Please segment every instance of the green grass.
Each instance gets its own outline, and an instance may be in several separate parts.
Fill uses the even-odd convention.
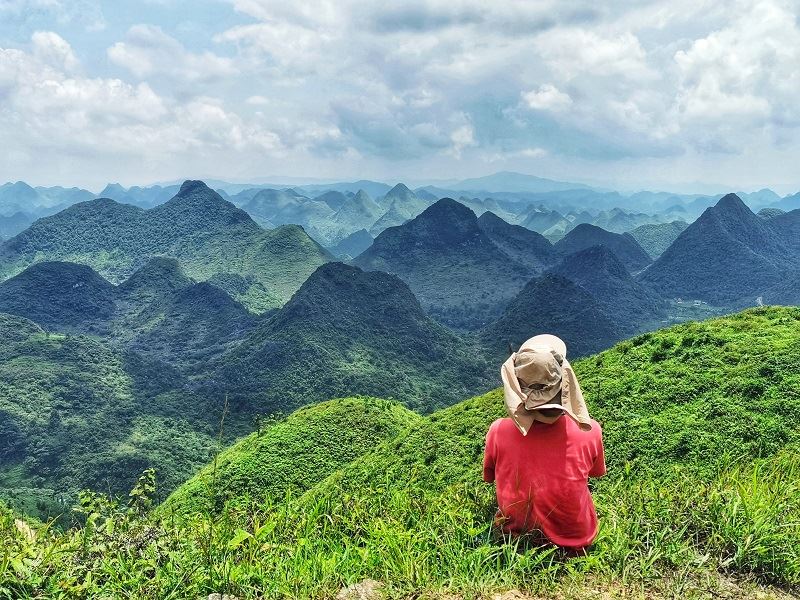
[[[381,442],[395,437],[401,430],[417,424],[423,419],[399,404],[379,399],[364,397],[329,401],[300,409],[283,421],[266,425],[219,454],[216,459],[174,492],[161,507],[162,514],[219,511],[227,503],[247,504],[273,498],[283,498],[288,492],[304,492],[338,469],[367,453]]]
[[[347,429],[364,409],[363,400],[336,401],[309,409],[241,442],[217,458],[217,469],[229,475],[198,486],[199,477],[175,495],[227,499],[221,507],[201,503],[179,517],[166,507],[150,514],[113,505],[94,496],[82,508],[87,526],[60,533],[45,527],[33,536],[15,524],[11,513],[0,513],[0,598],[70,597],[191,598],[224,591],[242,598],[331,598],[345,585],[370,577],[386,583],[387,596],[404,598],[447,591],[468,599],[515,587],[536,594],[584,595],[591,589],[620,589],[635,597],[708,598],[720,578],[774,585],[800,595],[800,438],[796,401],[800,392],[800,308],[762,308],[700,324],[683,325],[641,336],[575,364],[593,414],[603,425],[610,475],[591,484],[602,528],[588,556],[568,557],[551,547],[535,547],[527,539],[502,539],[489,529],[495,506],[493,488],[480,480],[483,439],[489,424],[503,412],[498,390],[422,417],[411,417],[395,405],[397,430],[406,417],[410,422],[398,434],[371,441]],[[361,439],[351,454],[310,459],[303,437],[330,417],[331,431]],[[250,477],[262,478],[265,493],[258,497],[249,486]],[[302,458],[282,469],[279,462],[299,448]],[[325,449],[335,448],[335,436],[323,437]],[[367,412],[367,424],[379,415]]]
[[[679,597],[690,597],[695,583],[722,573],[790,587],[800,585],[800,464],[795,450],[772,458],[727,470],[710,481],[677,472],[663,479],[617,480],[594,491],[603,527],[588,557],[566,558],[553,548],[528,546],[525,540],[497,540],[488,529],[494,501],[489,486],[463,483],[450,486],[446,494],[390,491],[379,480],[357,497],[344,496],[345,512],[333,498],[265,503],[251,510],[228,511],[213,519],[201,515],[188,522],[157,521],[102,507],[89,517],[89,527],[60,535],[43,527],[34,540],[27,539],[7,513],[0,516],[0,598],[58,597],[187,598],[224,590],[241,598],[329,598],[347,584],[371,577],[388,583],[391,597],[446,590],[469,597],[511,587],[542,593],[567,588],[578,582],[645,590],[659,587],[666,580]]]

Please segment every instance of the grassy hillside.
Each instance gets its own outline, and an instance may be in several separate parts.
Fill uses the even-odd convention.
[[[494,508],[493,489],[479,480],[484,433],[503,408],[499,390],[433,413],[338,470],[300,496],[255,503],[249,510],[238,500],[215,519],[201,514],[184,522],[142,518],[98,500],[84,508],[92,527],[55,537],[16,526],[8,513],[0,513],[0,538],[11,560],[0,563],[0,587],[14,597],[46,596],[64,588],[79,596],[198,597],[213,592],[230,592],[241,598],[332,597],[345,585],[368,577],[386,582],[389,597],[429,596],[444,592],[470,598],[513,587],[541,595],[663,598],[756,597],[753,582],[777,584],[800,594],[800,416],[795,401],[800,391],[800,308],[762,308],[703,323],[682,325],[634,338],[600,354],[574,363],[592,413],[603,425],[609,476],[591,484],[602,528],[588,556],[572,558],[524,539],[500,539],[489,531]],[[282,434],[259,448],[259,452],[278,457],[300,439],[308,419],[286,420]],[[241,472],[257,463],[247,449],[259,440],[252,438],[241,445]],[[234,451],[226,469],[240,468]],[[356,406],[342,424],[350,426]],[[252,499],[244,484],[242,500]]]
[[[268,499],[283,499],[288,492],[304,492],[337,470],[373,449],[382,442],[395,437],[402,429],[419,424],[423,419],[399,404],[373,398],[363,397],[324,402],[298,410],[284,421],[267,425],[224,451],[196,475],[171,494],[162,508],[167,513],[174,511],[183,513],[209,510],[220,511],[226,502],[246,503]]]

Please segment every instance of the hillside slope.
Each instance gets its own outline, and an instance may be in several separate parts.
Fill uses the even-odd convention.
[[[636,337],[599,354],[573,363],[593,418],[602,423],[609,475],[614,480],[624,476],[667,473],[677,465],[707,475],[730,459],[769,457],[800,439],[800,408],[793,398],[800,390],[797,374],[800,363],[800,308],[764,307],[705,322],[684,324]],[[423,424],[404,433],[398,440],[372,453],[309,493],[313,495],[334,493],[337,497],[371,486],[370,481],[391,481],[396,488],[442,489],[460,480],[478,478],[485,433],[493,420],[503,414],[502,389],[433,413]]]
[[[262,322],[242,343],[219,361],[210,378],[209,389],[230,394],[233,401],[266,413],[276,410],[290,410],[301,404],[350,395],[366,395],[397,399],[410,407],[423,411],[450,404],[476,391],[490,388],[491,371],[479,348],[427,317],[407,286],[397,277],[379,272],[369,272],[339,263],[328,263],[317,270],[282,309]]]
[[[646,328],[654,328],[666,316],[665,303],[649,290],[634,280],[620,260],[607,246],[594,246],[565,257],[558,265],[551,268],[549,272],[570,280],[591,294],[602,311],[626,337],[642,331]]]
[[[489,597],[528,598],[509,589],[518,588],[534,597],[585,598],[714,598],[782,600],[796,598],[800,577],[800,435],[797,431],[800,351],[800,309],[763,308],[699,324],[683,325],[631,339],[603,353],[574,363],[593,416],[602,423],[609,474],[590,484],[600,523],[600,533],[586,556],[573,556],[530,538],[503,538],[490,531],[495,511],[494,489],[480,480],[484,436],[491,422],[504,413],[499,389],[421,418],[349,463],[297,497],[296,493],[337,463],[336,433],[344,440],[366,406],[374,410],[363,418],[393,421],[397,406],[349,399],[346,411],[336,401],[302,412],[246,440],[223,456],[234,459],[223,467],[235,483],[219,501],[231,500],[219,516],[205,512],[177,519],[162,509],[152,518],[102,504],[90,510],[98,528],[43,535],[26,527],[0,508],[0,538],[12,560],[0,564],[11,597],[47,597],[60,594],[65,581],[80,582],[89,597],[205,597],[211,591],[247,598],[330,598],[370,587],[348,585],[368,579],[382,581],[390,597],[469,598]],[[250,474],[261,478],[272,471],[279,486],[298,475],[301,485],[281,499],[268,497],[251,504]],[[321,427],[325,444],[319,457],[310,449],[305,432]],[[308,474],[302,474],[303,459],[310,461]],[[205,494],[202,484],[187,495]],[[22,562],[33,553],[41,559]],[[781,588],[763,589],[768,582]]]
[[[206,424],[210,414],[215,413],[206,402],[181,393],[164,394],[154,402],[137,394],[139,377],[158,378],[159,373],[151,369],[144,373],[134,371],[124,355],[89,337],[46,333],[31,321],[18,317],[0,314],[0,478],[1,495],[13,504],[24,506],[35,513],[38,508],[27,504],[37,499],[41,502],[39,513],[62,513],[65,508],[58,500],[71,501],[71,495],[86,487],[121,492],[130,488],[141,469],[158,464],[163,487],[168,490],[178,484],[205,458],[205,449],[212,435]]]
[[[87,266],[64,262],[36,263],[18,275],[0,283],[0,311],[31,319],[51,331],[99,336],[117,349],[133,350],[142,357],[161,362],[187,374],[203,368],[209,361],[243,339],[255,324],[257,318],[223,290],[207,282],[197,283],[185,275],[177,260],[158,257],[151,260],[118,287],[113,285]]]
[[[548,273],[530,281],[508,305],[501,317],[478,333],[479,338],[497,362],[507,359],[511,349],[516,350],[531,336],[541,333],[550,333],[560,336],[571,349],[572,356],[583,356],[606,348],[623,337],[622,329],[603,310],[597,299],[573,281],[552,273]]]
[[[605,246],[617,255],[622,262],[631,273],[639,271],[650,264],[651,260],[649,256],[629,233],[613,233],[591,224],[581,222],[554,245],[556,252],[563,257],[597,245]]]
[[[478,219],[470,209],[452,199],[445,198],[437,202],[409,222],[383,231],[368,249],[354,260],[353,264],[369,271],[383,271],[396,275],[406,282],[427,312],[441,322],[458,328],[476,329],[498,316],[506,305],[536,271],[536,265],[524,265],[511,258],[497,246],[479,224]]]
[[[48,260],[70,261],[90,266],[113,283],[123,281],[150,258],[161,256],[176,258],[189,276],[202,281],[221,273],[233,273],[254,279],[266,292],[254,294],[253,309],[262,310],[265,301],[285,303],[314,269],[331,259],[331,255],[309,237],[300,226],[288,225],[265,232],[244,212],[199,181],[186,181],[172,199],[148,211],[102,198],[77,204],[55,215],[39,220],[23,232],[0,245],[0,278],[11,277],[33,263]],[[267,298],[259,300],[258,296],[265,294]]]
[[[284,420],[252,434],[226,449],[210,464],[172,493],[161,511],[184,513],[210,509],[218,512],[231,499],[240,505],[267,499],[280,500],[289,492],[304,492],[350,462],[374,449],[376,445],[393,438],[402,430],[420,423],[423,418],[398,404],[373,398],[362,397],[328,401],[297,410]]]
[[[629,231],[629,232],[649,255],[654,260],[660,256],[677,238],[688,226],[686,222],[681,220],[678,220],[667,223],[651,223],[641,225]]]
[[[650,267],[640,275],[639,280],[664,297],[680,297],[703,300],[716,305],[733,305],[742,302],[753,305],[757,297],[781,282],[785,275],[796,268],[797,259],[770,223],[758,217],[734,194],[727,194],[714,206],[708,209],[678,237]]]

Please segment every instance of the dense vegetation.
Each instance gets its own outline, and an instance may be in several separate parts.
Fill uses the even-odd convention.
[[[678,220],[667,223],[650,223],[641,225],[631,230],[630,233],[648,254],[651,258],[656,259],[667,249],[688,226],[686,222],[681,220]]]
[[[386,582],[391,596],[447,591],[468,596],[511,587],[580,597],[597,588],[637,591],[648,597],[704,597],[732,590],[719,579],[721,574],[800,589],[800,473],[797,395],[800,390],[800,309],[764,308],[700,324],[688,324],[638,337],[575,364],[594,416],[603,424],[609,475],[592,486],[602,525],[599,537],[587,557],[566,557],[549,547],[494,537],[489,530],[493,509],[492,489],[479,481],[482,443],[487,426],[502,413],[501,394],[494,392],[434,413],[331,474],[303,494],[268,498],[249,507],[233,501],[219,515],[145,516],[153,482],[145,475],[134,490],[127,509],[95,496],[84,496],[82,510],[88,527],[62,534],[15,521],[7,512],[0,513],[0,593],[8,597],[75,596],[197,597],[212,592],[229,592],[241,597],[329,597],[346,584],[369,577]],[[287,455],[309,452],[301,430],[310,421],[300,415],[263,431],[260,452]],[[256,435],[228,454],[227,470],[254,464],[250,444],[260,444]],[[347,425],[358,400],[327,404],[335,423]],[[755,595],[745,582],[738,597]],[[324,474],[312,469],[312,480]],[[337,468],[336,460],[321,469]]]
[[[337,396],[364,394],[392,398],[424,413],[493,387],[496,375],[477,343],[458,336],[428,318],[403,282],[384,273],[366,273],[336,262],[321,267],[283,309],[258,320],[215,285],[190,281],[172,258],[152,260],[120,286],[112,286],[87,267],[68,263],[41,263],[0,285],[0,308],[42,318],[51,334],[25,319],[8,316],[0,334],[4,362],[0,367],[0,423],[8,433],[0,443],[0,481],[17,506],[29,506],[42,496],[70,498],[82,487],[89,486],[118,493],[129,488],[134,473],[149,465],[158,468],[162,491],[169,492],[207,458],[226,396],[229,400],[225,439],[252,431],[253,421]],[[38,514],[49,515],[50,506],[41,505]],[[170,449],[174,439],[181,440],[178,452]]]
[[[186,273],[197,280],[205,280],[221,273],[235,273],[259,285],[240,296],[250,302],[253,310],[275,306],[274,301],[285,302],[316,267],[331,259],[331,255],[310,238],[300,227],[291,224],[266,232],[245,213],[200,182],[186,181],[175,197],[165,203],[148,210],[104,199],[93,200],[76,204],[56,215],[39,220],[26,230],[0,246],[0,277],[10,277],[33,263],[48,260],[70,261],[90,266],[112,282],[123,281],[153,256],[168,256],[178,259]]]
[[[652,329],[666,316],[665,303],[649,290],[634,280],[620,259],[608,247],[600,245],[590,247],[567,256],[558,264],[550,269],[550,273],[560,276],[573,282],[590,294],[605,316],[613,322],[616,328],[628,337],[647,328]],[[601,344],[604,338],[596,338]],[[530,310],[535,310],[534,305],[530,305]],[[555,323],[563,319],[556,318]]]
[[[796,240],[791,227],[782,228],[774,225],[773,221],[779,219],[787,226],[797,216],[789,213],[768,221],[757,216],[734,194],[728,194],[716,205],[708,209],[676,239],[674,243],[642,274],[640,280],[663,297],[679,297],[699,299],[718,305],[733,305],[742,302],[753,306],[757,298],[796,272],[800,255],[794,245]]]
[[[87,266],[64,262],[48,262],[36,263],[18,275],[0,283],[0,311],[28,318],[50,331],[92,335],[103,339],[118,349],[133,350],[141,356],[187,375],[195,374],[205,368],[208,362],[245,337],[255,324],[257,318],[219,287],[206,282],[198,283],[186,276],[175,259],[156,258],[151,260],[118,287],[113,285]],[[224,284],[219,278],[211,279]]]
[[[258,430],[222,452],[207,466],[170,496],[160,510],[166,512],[194,513],[211,511],[218,512],[229,502],[245,506],[270,499],[283,498],[289,493],[305,492],[335,471],[372,450],[379,444],[395,437],[402,430],[420,423],[423,419],[399,404],[368,397],[362,397],[324,402],[301,409],[290,415],[285,421],[274,424],[260,422]]]
[[[85,487],[118,491],[129,489],[140,471],[153,464],[159,465],[166,490],[184,480],[208,455],[206,449],[213,433],[203,413],[217,414],[209,404],[187,394],[167,393],[147,401],[138,393],[139,377],[156,378],[160,375],[139,364],[139,371],[121,354],[88,337],[47,333],[29,320],[0,314],[0,430],[0,488],[6,501],[31,513],[43,515],[62,513],[77,491]]]
[[[498,226],[513,230],[510,235],[500,235],[496,221],[487,218],[483,222],[491,233],[487,233],[473,212],[453,199],[441,199],[410,222],[383,231],[375,240],[372,246],[354,260],[354,264],[364,269],[385,271],[396,275],[406,282],[429,314],[445,324],[464,329],[477,329],[499,315],[505,306],[533,275],[540,271],[552,256],[552,248],[542,239],[543,244],[519,243],[519,233],[507,222]],[[492,240],[500,236],[515,249],[511,256]],[[529,238],[542,238],[534,232],[526,232]]]
[[[581,287],[564,277],[549,273],[531,280],[509,304],[501,317],[477,334],[496,362],[504,360],[534,333],[545,332],[557,335],[567,343],[571,356],[584,356],[608,347],[623,337],[621,330],[602,310],[596,299]]]
[[[396,399],[421,412],[448,405],[477,392],[490,389],[496,380],[495,370],[489,366],[482,349],[475,341],[455,334],[426,315],[407,286],[397,277],[379,272],[369,272],[339,263],[329,263],[319,268],[281,310],[266,319],[237,347],[215,364],[207,387],[219,394],[230,393],[231,403],[238,411],[266,413],[291,410],[303,404],[351,394],[361,394]]]
[[[651,260],[649,256],[633,237],[630,233],[619,234],[607,231],[599,227],[586,223],[582,223],[574,228],[554,245],[555,251],[562,257],[599,245],[605,246],[616,255],[630,272],[638,272],[650,264]]]

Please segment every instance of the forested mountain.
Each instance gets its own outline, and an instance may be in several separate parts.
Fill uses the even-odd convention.
[[[18,211],[6,216],[0,214],[0,240],[14,236],[28,227],[38,218],[27,212]]]
[[[607,246],[593,246],[566,257],[549,272],[571,281],[590,293],[602,311],[624,335],[629,336],[642,331],[643,327],[655,328],[665,316],[665,302],[639,283],[635,281],[617,256]]]
[[[365,229],[361,229],[348,236],[330,249],[333,254],[343,260],[349,260],[358,256],[370,247],[374,240],[373,236]]]
[[[214,431],[210,424],[220,413],[210,403],[182,392],[160,394],[156,400],[141,393],[138,388],[161,376],[152,366],[138,370],[123,354],[96,340],[87,337],[44,332],[38,325],[20,317],[0,314],[0,478],[0,496],[35,513],[57,515],[68,510],[77,490],[89,487],[121,492],[132,485],[141,471],[151,465],[158,465],[162,484],[167,488],[177,485],[203,460]]]
[[[557,255],[549,241],[541,235],[522,226],[509,224],[491,211],[486,211],[478,219],[478,226],[500,250],[513,260],[528,268],[533,272],[539,272],[557,260]]]
[[[262,321],[240,345],[218,361],[209,383],[217,394],[227,393],[240,411],[267,413],[342,395],[361,394],[396,398],[408,406],[424,411],[453,402],[467,392],[488,388],[492,371],[474,343],[458,336],[429,318],[405,283],[393,275],[379,272],[369,272],[339,263],[328,263],[317,270],[281,310]]]
[[[688,226],[686,222],[681,220],[677,220],[667,223],[649,224],[641,225],[633,229],[629,232],[639,244],[648,254],[651,258],[656,259],[667,249]]]
[[[797,257],[788,246],[787,242],[791,237],[791,217],[786,217],[783,225],[775,225],[758,217],[734,194],[729,194],[707,210],[677,238],[675,242],[640,276],[640,281],[666,297],[686,297],[723,305],[745,301],[751,303],[770,288],[780,283],[787,273],[793,272],[797,265]]]
[[[25,213],[39,217],[56,211],[61,207],[65,207],[77,202],[88,200],[94,197],[92,193],[86,190],[78,188],[65,188],[60,186],[48,187],[33,187],[23,181],[12,182],[0,185],[0,216],[7,216],[19,212]]]
[[[389,227],[401,225],[423,212],[431,203],[431,201],[420,198],[406,186],[399,182],[380,199],[380,205],[386,212],[368,229],[372,235],[376,236]]]
[[[478,334],[496,362],[503,360],[529,338],[539,333],[550,333],[560,337],[567,343],[572,356],[583,356],[606,348],[623,337],[620,327],[603,310],[597,299],[577,284],[563,277],[548,273],[532,280],[516,295],[499,318]]]
[[[328,232],[334,212],[328,204],[322,201],[308,198],[294,190],[290,189],[283,190],[265,189],[257,192],[253,198],[241,207],[265,228],[273,228],[279,225],[294,224],[304,227],[313,238],[323,243],[329,243]]]
[[[44,262],[33,265],[18,275],[0,283],[0,312],[12,314],[27,318],[48,329],[61,332],[106,333],[115,309],[116,287],[87,266],[66,262]]]
[[[573,229],[563,238],[554,245],[556,252],[563,257],[588,248],[599,245],[606,246],[619,258],[630,272],[637,272],[652,262],[649,256],[629,233],[618,234],[607,231],[597,226],[586,223],[582,223]]]
[[[156,185],[144,187],[134,186],[126,189],[121,185],[117,183],[110,183],[96,196],[99,198],[108,198],[120,203],[133,205],[147,209],[162,204],[170,199],[180,191],[180,185],[172,185],[166,186]]]
[[[587,559],[553,558],[552,547],[531,547],[520,553],[517,541],[494,540],[490,533],[496,503],[492,489],[480,480],[484,436],[490,424],[504,413],[500,389],[424,416],[415,415],[393,402],[364,397],[339,399],[301,409],[285,419],[265,423],[253,434],[216,456],[154,513],[108,508],[97,498],[96,529],[43,530],[0,508],[0,541],[14,559],[34,553],[43,560],[24,564],[28,578],[9,567],[5,585],[21,598],[40,591],[57,596],[67,578],[85,577],[84,590],[90,595],[114,597],[132,589],[151,598],[178,587],[186,597],[200,597],[219,586],[214,572],[198,566],[198,556],[212,549],[215,566],[237,574],[221,589],[245,598],[253,591],[284,597],[328,597],[342,589],[340,582],[375,577],[410,589],[463,589],[476,596],[502,583],[574,593],[576,559],[592,581],[584,595],[596,594],[600,578],[611,577],[616,595],[624,577],[673,577],[676,563],[651,560],[655,551],[670,552],[690,572],[679,592],[705,597],[718,591],[736,597],[785,597],[799,574],[792,551],[800,535],[797,525],[797,406],[787,391],[795,390],[800,315],[796,309],[765,308],[699,324],[688,324],[632,338],[601,354],[572,362],[593,417],[602,424],[608,474],[591,485],[603,529]],[[786,587],[782,590],[737,586],[730,576],[766,578]],[[296,552],[276,552],[270,561],[263,561],[263,548],[296,548]],[[475,566],[502,552],[504,559],[476,572]],[[84,548],[99,539],[103,549],[88,555]],[[174,437],[178,452],[188,447],[186,438]],[[548,560],[546,573],[530,566]],[[717,572],[719,560],[727,563],[723,576]],[[319,563],[330,552],[337,560]],[[131,440],[121,447],[131,453]],[[30,335],[16,324],[20,336]]]
[[[363,190],[360,190],[353,196],[345,198],[336,211],[332,219],[335,224],[339,226],[342,232],[347,232],[348,236],[354,231],[370,229],[382,215],[385,210]]]
[[[160,363],[185,375],[195,373],[215,357],[243,339],[256,323],[256,317],[222,290],[208,283],[197,283],[186,276],[175,259],[154,258],[119,286],[114,286],[87,266],[64,262],[48,262],[35,264],[16,276],[0,284],[0,311],[30,319],[54,332],[92,335],[101,337],[118,349],[132,350],[146,359]]]
[[[537,265],[521,263],[504,252],[481,227],[475,214],[466,207],[452,199],[441,199],[410,222],[386,230],[377,237],[370,248],[355,259],[354,264],[367,270],[380,270],[395,274],[407,283],[427,312],[441,322],[461,328],[478,328],[500,314],[507,303],[537,271]]]
[[[175,257],[188,275],[198,280],[205,280],[221,273],[234,273],[254,280],[252,293],[244,292],[242,296],[253,309],[262,309],[272,299],[284,303],[316,267],[333,258],[298,226],[290,225],[267,231],[258,226],[249,216],[200,182],[187,181],[171,200],[148,211],[103,198],[77,204],[55,215],[39,220],[26,230],[0,246],[0,273],[8,278],[34,262],[45,260],[67,260],[88,265],[113,282],[123,281],[153,256]]]
[[[773,215],[768,221],[771,229],[777,232],[782,242],[791,252],[795,257],[800,257],[800,209],[796,209],[791,211]]]

